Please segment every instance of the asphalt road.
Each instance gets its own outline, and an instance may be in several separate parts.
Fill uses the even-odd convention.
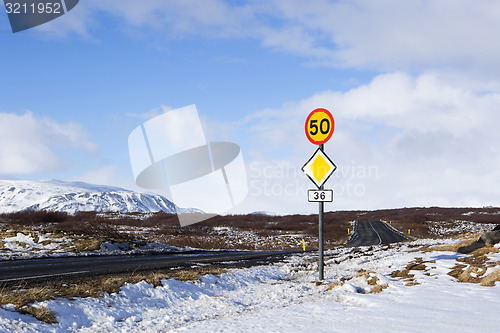
[[[355,225],[354,234],[352,238],[345,245],[354,247],[359,246],[364,246],[394,243],[409,240],[409,238],[405,236],[401,233],[395,232],[387,223],[379,221],[358,221]]]
[[[29,259],[0,260],[0,284],[16,283],[21,280],[30,281],[53,279],[75,275],[86,275],[116,273],[129,271],[155,269],[184,266],[188,266],[199,263],[212,263],[254,261],[267,261],[280,258],[295,253],[290,251],[194,251],[177,253],[141,255],[90,256],[60,257]],[[362,221],[356,223],[353,237],[346,245],[351,247],[394,243],[410,239],[400,233],[394,231],[387,223],[379,221]]]
[[[138,270],[165,268],[192,265],[198,263],[213,263],[255,260],[262,260],[282,257],[295,252],[278,251],[195,251],[188,253],[156,254],[144,255],[102,256],[64,257],[8,260],[0,261],[0,283],[10,283],[22,280],[40,280],[53,279],[64,276],[98,274],[115,273]]]

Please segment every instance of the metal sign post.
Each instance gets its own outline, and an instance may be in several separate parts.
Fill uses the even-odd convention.
[[[305,126],[306,135],[310,142],[320,147],[302,168],[302,170],[320,190],[308,190],[308,202],[319,202],[319,226],[318,230],[319,234],[318,244],[319,262],[318,266],[319,272],[319,280],[324,280],[324,202],[333,202],[333,190],[324,190],[324,184],[326,181],[336,169],[336,165],[332,162],[324,152],[324,144],[331,138],[334,128],[334,118],[328,110],[320,108],[311,112],[307,118]]]
[[[318,250],[319,254],[319,279],[321,282],[324,278],[324,241],[323,237],[324,229],[324,202],[319,202],[319,240],[318,238],[319,246]],[[324,152],[324,144],[320,144],[320,150]],[[320,187],[320,191],[324,189],[324,184],[323,183]]]

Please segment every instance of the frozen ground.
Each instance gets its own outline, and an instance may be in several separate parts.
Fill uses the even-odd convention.
[[[156,242],[150,242],[146,244],[138,246],[124,242],[120,243],[109,241],[103,241],[97,250],[78,252],[75,246],[75,242],[92,241],[92,237],[70,235],[68,234],[58,234],[28,230],[20,232],[10,230],[3,233],[0,231],[0,260],[24,258],[23,259],[52,256],[75,256],[123,254],[134,254],[158,252],[167,252],[187,250],[191,248],[181,248],[170,246]],[[9,237],[4,234],[11,234]]]
[[[451,223],[444,221],[439,223],[433,222],[429,222],[430,226],[429,229],[431,234],[442,237],[448,235],[453,234],[476,233],[482,233],[493,230],[497,224],[487,223],[475,223],[470,221],[460,220],[456,220]]]
[[[42,323],[27,315],[20,314],[7,305],[0,309],[0,332],[274,332],[499,332],[500,285],[488,287],[477,284],[459,282],[448,274],[464,255],[448,251],[424,252],[413,246],[436,243],[430,240],[422,240],[402,245],[355,249],[343,248],[328,251],[326,257],[325,282],[317,285],[316,256],[312,254],[297,255],[283,263],[233,270],[220,276],[207,275],[197,282],[185,282],[164,279],[161,287],[155,287],[144,282],[125,285],[118,294],[107,294],[102,298],[89,298],[72,300],[60,299],[38,303],[34,306],[44,306],[56,313],[58,324],[51,325]],[[500,268],[500,253],[487,254],[489,266],[487,274],[492,274]],[[410,271],[414,278],[392,278],[391,273],[405,268],[410,263],[416,263],[415,269]]]

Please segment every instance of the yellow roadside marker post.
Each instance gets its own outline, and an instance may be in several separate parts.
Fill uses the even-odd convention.
[[[305,241],[306,240],[302,239],[303,249],[304,253],[306,250],[306,248]]]

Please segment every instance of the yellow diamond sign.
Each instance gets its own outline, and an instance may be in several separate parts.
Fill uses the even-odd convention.
[[[302,171],[320,188],[337,168],[336,166],[321,149],[318,149],[307,163],[302,167]]]

